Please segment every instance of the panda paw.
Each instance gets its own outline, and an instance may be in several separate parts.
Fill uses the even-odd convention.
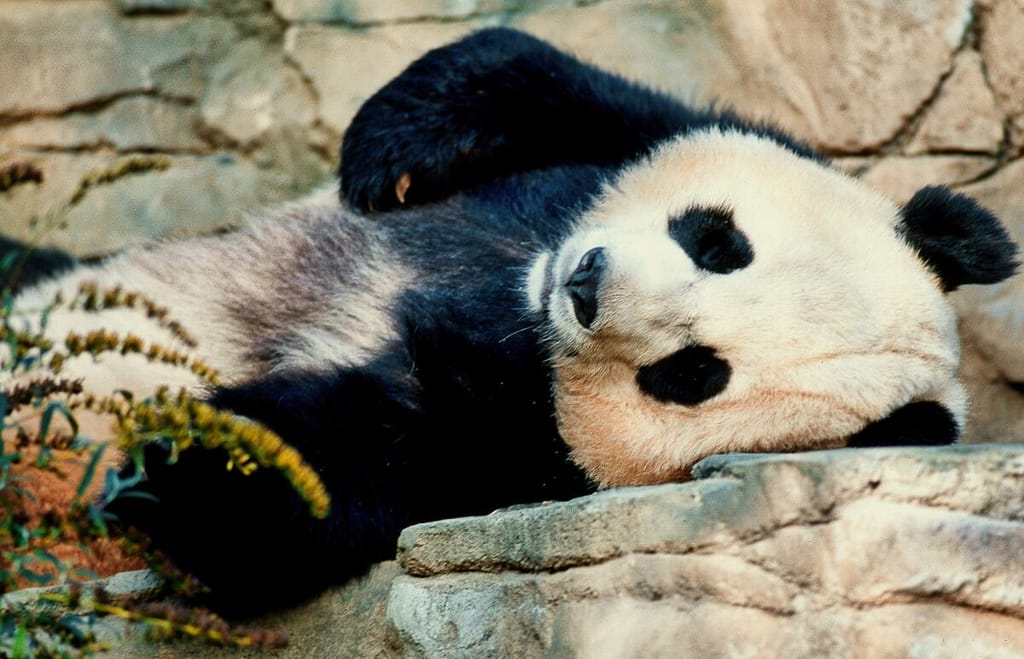
[[[568,131],[565,124],[576,127],[601,99],[592,94],[574,94],[568,90],[580,87],[617,90],[607,74],[595,70],[527,34],[503,28],[482,29],[461,40],[427,53],[365,102],[346,131],[341,151],[341,190],[343,200],[363,211],[379,211],[436,201],[490,180],[550,164],[575,148],[559,142]],[[596,78],[604,84],[584,84]]]
[[[414,205],[442,199],[491,175],[497,153],[507,141],[509,98],[520,97],[532,84],[529,75],[510,84],[508,78],[510,63],[537,51],[547,54],[551,47],[523,33],[496,28],[480,31],[454,43],[428,52],[364,103],[346,131],[341,152],[341,188],[343,200],[363,211],[385,211],[404,205]]]
[[[871,424],[849,439],[847,443],[848,447],[919,446],[945,445],[955,443],[959,438],[961,430],[953,414],[942,404],[932,401],[923,401],[908,404],[898,409],[887,417]]]
[[[459,176],[461,154],[458,145],[451,142],[457,138],[454,134],[444,135],[433,131],[416,121],[395,119],[402,114],[386,107],[374,112],[375,98],[366,104],[367,116],[358,117],[346,133],[340,170],[342,199],[353,207],[366,212],[387,211],[406,205],[420,205],[445,198],[470,184]],[[436,109],[423,108],[415,114],[424,123],[430,123],[431,117],[442,113]]]

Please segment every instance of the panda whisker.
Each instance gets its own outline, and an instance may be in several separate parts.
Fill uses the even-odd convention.
[[[538,324],[534,324],[532,325],[528,325],[510,333],[499,340],[499,343],[503,343],[512,337],[527,331],[534,330],[541,326]]]

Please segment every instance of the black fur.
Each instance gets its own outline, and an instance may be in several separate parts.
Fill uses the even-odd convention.
[[[719,207],[706,208],[694,207],[677,216],[670,218],[668,228],[670,237],[680,245],[696,266],[707,271],[719,274],[726,274],[746,267],[753,261],[754,251],[745,235],[734,226],[731,210]]]
[[[771,137],[802,156],[818,158],[804,146],[768,128],[747,124],[729,113],[699,110],[584,64],[525,34],[493,28],[426,55],[366,102],[347,131],[342,148],[342,198],[358,209],[381,211],[399,207],[404,174],[409,174],[404,210],[372,215],[400,260],[416,264],[424,273],[392,310],[401,336],[365,367],[282,375],[215,392],[213,402],[265,423],[298,448],[325,480],[333,499],[332,515],[321,523],[312,519],[281,476],[265,469],[248,478],[224,471],[225,455],[188,451],[173,468],[154,447],[147,463],[148,479],[138,488],[156,495],[160,501],[120,499],[112,509],[123,521],[149,533],[179,564],[213,587],[214,602],[229,611],[247,612],[285,604],[364,571],[374,561],[390,557],[399,528],[414,522],[489,511],[523,502],[572,497],[592,490],[582,473],[570,463],[553,419],[550,373],[537,331],[539,320],[528,315],[520,291],[531,257],[562,242],[574,220],[615,172],[669,137],[711,125]],[[731,372],[710,346],[694,346],[641,370],[637,383],[656,398],[693,405],[722,391]],[[711,270],[741,267],[753,257],[734,231],[698,250]]]
[[[381,215],[377,221],[400,258],[418,262],[424,275],[393,309],[402,336],[367,366],[321,374],[304,373],[274,377],[215,392],[213,403],[264,423],[297,448],[325,481],[334,503],[326,521],[312,519],[283,477],[267,469],[248,477],[225,471],[225,455],[187,450],[176,465],[167,468],[158,449],[147,457],[147,479],[138,489],[155,495],[160,503],[138,498],[117,499],[110,509],[123,522],[145,532],[184,569],[211,587],[210,606],[237,616],[284,605],[363,572],[371,563],[393,557],[398,531],[409,524],[446,517],[484,513],[517,503],[569,498],[593,491],[590,484],[569,458],[552,416],[550,374],[539,345],[534,320],[525,312],[520,290],[522,275],[537,245],[558,243],[567,228],[541,211],[552,199],[533,195],[527,178],[514,178],[479,188],[473,196],[435,206]],[[561,191],[573,192],[576,201],[594,186],[595,169],[584,167],[552,173]]]
[[[771,127],[743,121],[731,112],[691,108],[672,98],[583,63],[537,39],[513,30],[497,28],[479,31],[456,44],[427,53],[364,104],[349,127],[341,151],[342,198],[361,210],[387,210],[400,205],[394,188],[404,173],[412,183],[405,194],[405,203],[418,204],[441,199],[485,181],[559,165],[588,164],[615,168],[648,152],[653,145],[672,136],[711,125],[769,136],[804,156],[818,158],[809,148]]]
[[[887,417],[871,424],[848,440],[848,446],[853,447],[905,446],[922,446],[950,444],[958,439],[961,430],[951,413],[939,403],[928,401],[908,404],[898,409]]]
[[[72,268],[76,263],[76,259],[68,253],[59,250],[35,247],[24,243],[0,237],[0,290],[7,288],[15,292],[57,275]]]
[[[685,348],[653,364],[641,367],[636,376],[636,380],[642,391],[663,402],[673,402],[690,406],[698,404],[713,397],[725,390],[731,375],[731,368],[727,362],[716,355],[714,349],[708,346],[698,345]]]
[[[944,186],[929,186],[918,191],[904,206],[900,230],[905,239],[916,248],[929,267],[938,275],[946,291],[952,291],[964,284],[988,284],[1001,281],[1013,275],[1018,268],[1017,249],[1001,223],[992,213],[970,198],[953,192]]]

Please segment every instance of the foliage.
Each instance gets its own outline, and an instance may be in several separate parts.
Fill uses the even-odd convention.
[[[10,278],[0,291],[0,481],[0,595],[27,585],[70,584],[63,594],[52,592],[43,596],[52,606],[6,606],[0,603],[0,656],[79,656],[100,649],[87,624],[98,616],[114,616],[142,624],[159,637],[192,637],[219,644],[278,646],[283,640],[279,633],[233,630],[210,612],[164,605],[114,602],[99,588],[83,599],[80,582],[97,577],[58,557],[51,549],[61,543],[76,543],[87,550],[91,541],[109,536],[116,520],[104,509],[117,496],[140,495],[129,490],[145,476],[141,468],[143,448],[149,442],[162,442],[169,450],[172,462],[181,451],[196,447],[226,451],[225,468],[248,474],[259,468],[279,469],[310,505],[311,515],[325,517],[331,502],[319,478],[295,450],[263,426],[216,409],[183,390],[174,394],[163,388],[140,400],[122,390],[101,398],[86,393],[82,381],[60,376],[63,366],[72,357],[139,354],[149,360],[187,369],[208,386],[218,385],[217,372],[190,352],[196,343],[180,323],[170,318],[166,309],[142,295],[117,288],[102,290],[92,284],[82,285],[70,300],[56,298],[46,309],[16,311],[12,281],[20,269],[22,256],[9,255],[0,264],[0,282]],[[60,344],[44,336],[49,315],[56,308],[94,312],[115,308],[136,309],[141,316],[165,329],[183,349],[145,343],[140,337],[98,330],[82,334],[70,332]],[[65,510],[40,516],[27,513],[35,499],[26,474],[41,473],[63,474],[71,460],[82,464],[80,482]],[[76,413],[85,410],[110,417],[117,432],[116,449],[89,440],[80,433]],[[119,450],[139,467],[128,477],[111,468],[103,476],[102,496],[92,496],[104,450]],[[27,315],[39,320],[34,323],[23,322]]]

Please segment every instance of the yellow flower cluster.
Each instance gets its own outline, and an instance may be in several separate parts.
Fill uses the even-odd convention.
[[[38,350],[41,354],[52,350],[54,343],[41,334],[31,334],[22,330],[15,330],[5,325],[0,325],[0,341],[12,346],[14,351],[12,357],[15,364],[19,363],[33,350]],[[0,368],[8,368],[8,364],[0,361]]]
[[[244,474],[250,474],[258,467],[273,468],[282,472],[300,496],[309,504],[311,513],[322,520],[330,511],[330,497],[315,470],[307,464],[297,450],[283,442],[277,434],[256,422],[239,417],[191,397],[183,389],[173,400],[163,388],[153,399],[131,405],[129,411],[118,415],[119,441],[124,449],[157,437],[167,437],[173,442],[176,451],[187,450],[197,441],[206,449],[223,448],[229,453],[228,469],[237,468]]]
[[[141,309],[149,319],[153,320],[161,327],[168,330],[173,336],[189,347],[196,347],[197,342],[178,321],[169,318],[169,310],[138,292],[124,290],[120,285],[101,290],[96,283],[91,281],[80,284],[75,298],[66,306],[70,309],[82,308],[87,311],[120,308]],[[60,299],[55,302],[60,305]]]
[[[207,383],[214,386],[219,385],[219,376],[216,370],[204,361],[189,353],[157,344],[151,344],[147,347],[144,341],[139,337],[128,333],[123,337],[117,333],[104,330],[96,330],[83,334],[72,332],[67,335],[64,344],[68,354],[55,353],[49,358],[48,367],[51,371],[59,372],[68,357],[88,353],[95,356],[105,352],[118,352],[122,355],[133,354],[142,354],[149,362],[158,362],[176,366],[185,367]]]

